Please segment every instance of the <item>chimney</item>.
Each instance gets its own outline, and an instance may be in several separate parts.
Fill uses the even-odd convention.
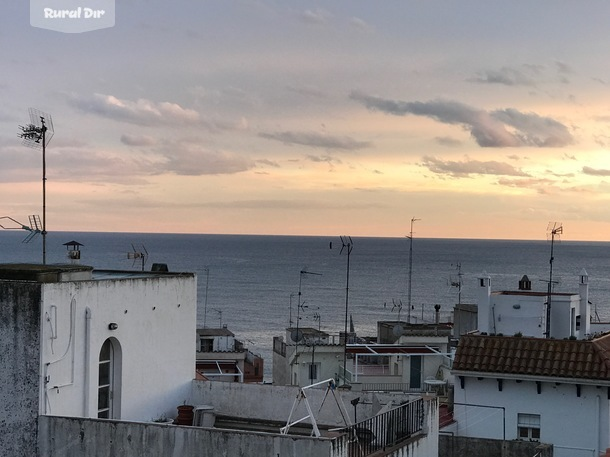
[[[437,326],[440,322],[440,312],[441,306],[440,304],[436,304],[435,306],[434,304],[435,314],[435,323]]]
[[[482,333],[490,333],[490,318],[491,296],[491,278],[485,271],[484,273],[477,278],[479,286],[476,293],[478,313],[478,330]]]
[[[527,275],[524,275],[519,282],[519,290],[524,291],[531,291],[531,282],[528,277]]]
[[[590,334],[591,330],[590,324],[591,312],[589,302],[589,292],[588,281],[589,279],[588,274],[584,268],[580,271],[579,280],[579,286],[580,304],[579,308],[580,316],[580,324],[579,337],[584,338],[586,334]]]

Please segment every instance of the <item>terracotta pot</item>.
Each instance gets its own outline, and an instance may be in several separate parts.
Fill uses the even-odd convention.
[[[185,425],[192,426],[194,413],[193,412],[194,407],[191,405],[181,405],[177,407],[178,411],[178,416],[175,422],[178,425]]]

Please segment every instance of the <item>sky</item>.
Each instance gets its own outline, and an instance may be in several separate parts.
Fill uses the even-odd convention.
[[[610,240],[610,2],[450,0],[334,1],[251,0],[117,0],[114,27],[82,33],[64,33],[30,26],[30,2],[5,2],[0,19],[0,214],[27,224],[29,215],[42,215],[42,152],[22,145],[17,126],[29,123],[29,107],[51,114],[54,132],[46,150],[47,200],[46,222],[48,231],[99,231],[233,234],[330,235],[404,237],[410,233],[410,221],[415,217],[413,236],[428,238],[546,239],[549,223],[563,226],[563,240]]]

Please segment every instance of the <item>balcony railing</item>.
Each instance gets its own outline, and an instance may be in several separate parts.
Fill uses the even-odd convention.
[[[350,438],[348,457],[364,457],[372,455],[377,452],[387,450],[413,437],[424,433],[424,401],[420,398],[397,407],[382,414],[377,415],[346,428],[342,429]]]

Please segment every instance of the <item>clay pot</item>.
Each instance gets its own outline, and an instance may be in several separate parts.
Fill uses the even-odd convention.
[[[193,426],[193,419],[194,415],[193,411],[194,407],[191,405],[182,405],[178,407],[178,415],[175,421],[175,424],[180,425],[184,425]]]

